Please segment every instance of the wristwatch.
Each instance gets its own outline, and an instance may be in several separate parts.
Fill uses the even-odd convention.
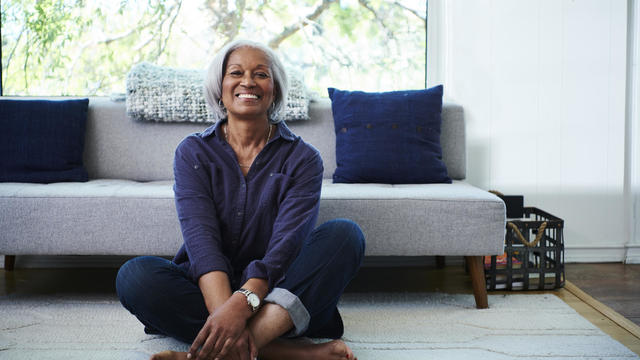
[[[247,302],[252,312],[256,312],[259,308],[261,304],[261,301],[258,295],[257,295],[253,292],[247,289],[242,288],[238,290],[233,293],[240,293],[247,297]]]

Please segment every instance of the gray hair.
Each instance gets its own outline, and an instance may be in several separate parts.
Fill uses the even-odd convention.
[[[237,49],[246,47],[256,49],[262,51],[270,62],[270,69],[272,73],[274,84],[274,100],[273,105],[269,107],[268,114],[269,119],[273,124],[282,121],[277,115],[286,105],[286,97],[289,85],[284,67],[274,51],[266,46],[260,43],[248,40],[235,40],[225,46],[215,55],[208,68],[205,79],[204,88],[204,95],[207,103],[217,120],[224,119],[227,115],[226,110],[221,102],[222,94],[222,83],[229,55]]]

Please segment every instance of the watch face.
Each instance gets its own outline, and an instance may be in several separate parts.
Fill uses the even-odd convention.
[[[247,296],[247,298],[251,306],[255,308],[259,306],[260,302],[260,301],[259,297],[255,294],[252,293]]]

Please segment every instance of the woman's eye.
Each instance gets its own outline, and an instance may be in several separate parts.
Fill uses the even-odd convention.
[[[243,74],[241,72],[236,70],[237,71],[233,71],[229,73],[231,74],[229,75],[238,76]]]
[[[257,75],[256,73],[257,77],[264,79],[268,78],[269,77],[268,74],[264,73],[257,73]]]

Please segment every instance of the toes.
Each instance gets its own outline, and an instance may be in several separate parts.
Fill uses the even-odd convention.
[[[170,358],[171,354],[171,352],[169,351],[164,351],[153,355],[150,359],[151,360],[161,360]]]

